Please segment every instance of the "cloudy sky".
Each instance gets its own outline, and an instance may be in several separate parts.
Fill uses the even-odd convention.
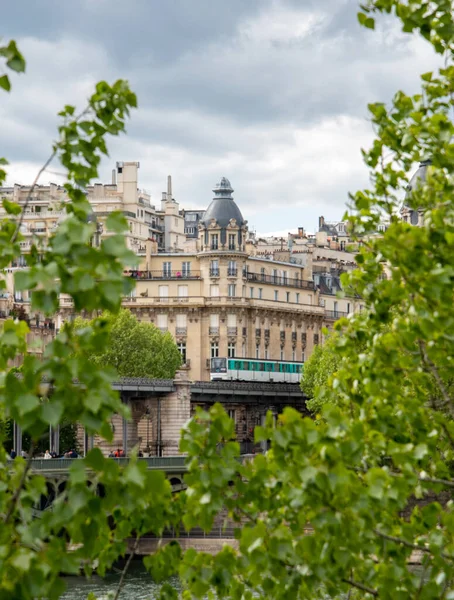
[[[0,154],[10,159],[9,183],[29,184],[49,153],[57,122],[56,113],[67,102],[82,107],[96,80],[126,78],[138,96],[139,109],[132,114],[127,136],[110,140],[110,158],[102,163],[102,180],[108,182],[115,161],[140,160],[140,186],[150,192],[158,204],[168,174],[172,174],[175,198],[186,208],[206,208],[212,197],[212,188],[223,175],[229,178],[235,190],[235,198],[251,227],[261,233],[284,232],[303,226],[313,232],[320,214],[331,220],[342,217],[348,193],[367,184],[367,172],[361,161],[360,147],[367,147],[373,137],[366,106],[369,101],[389,101],[396,90],[417,91],[419,73],[432,69],[437,62],[428,45],[400,32],[392,22],[383,22],[376,32],[362,30],[357,23],[357,0],[100,0],[18,0],[3,7],[0,35],[17,40],[27,60],[27,76],[13,77],[13,93],[0,95]],[[55,163],[40,181],[62,182]]]

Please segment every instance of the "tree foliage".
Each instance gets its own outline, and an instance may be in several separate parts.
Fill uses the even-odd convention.
[[[144,377],[165,379],[174,377],[177,369],[181,363],[181,355],[170,333],[168,332],[163,333],[153,324],[141,322],[128,310],[123,309],[116,313],[105,313],[101,318],[110,334],[109,341],[101,350],[93,350],[89,357],[92,362],[100,367],[113,367],[119,376],[126,377]],[[74,320],[75,330],[94,325],[94,321],[89,322],[79,317]]]
[[[336,346],[336,337],[330,334],[323,345],[316,345],[309,359],[305,362],[301,382],[301,389],[308,399],[306,403],[308,408],[314,413],[318,413],[321,409],[323,405],[323,400],[317,396],[318,391],[325,386],[333,375],[337,370],[341,362],[341,358]]]
[[[234,438],[234,424],[218,404],[207,413],[199,409],[184,430],[180,449],[188,455],[187,491],[174,498],[165,477],[133,459],[124,470],[96,449],[72,465],[68,486],[43,518],[34,521],[32,507],[45,491],[45,480],[31,473],[31,460],[8,463],[0,445],[0,598],[57,598],[64,586],[60,573],[91,572],[92,560],[98,560],[100,575],[125,551],[127,537],[138,541],[146,532],[161,535],[165,527],[203,527],[207,532],[224,507],[237,523],[238,552],[226,547],[215,556],[168,545],[144,562],[156,579],[178,573],[185,587],[184,598],[282,599],[334,597],[431,600],[454,597],[454,519],[452,502],[432,501],[425,494],[445,492],[449,499],[454,483],[451,468],[454,450],[454,399],[450,385],[454,348],[453,282],[454,278],[454,129],[450,116],[454,83],[454,23],[449,0],[371,0],[361,9],[360,24],[373,29],[378,13],[394,13],[405,31],[420,34],[437,52],[446,54],[446,65],[436,73],[422,74],[421,93],[411,96],[398,91],[389,107],[377,103],[369,106],[377,137],[363,157],[371,172],[371,188],[352,195],[349,219],[357,236],[373,231],[385,212],[392,222],[382,238],[365,244],[358,256],[359,269],[343,282],[364,299],[366,312],[338,323],[333,343],[341,360],[333,376],[321,388],[327,401],[318,424],[288,407],[275,424],[270,413],[264,427],[256,428],[256,441],[271,440],[271,451],[243,463],[238,460],[239,446]],[[58,155],[68,174],[69,213],[46,249],[33,248],[29,269],[15,274],[17,287],[32,290],[32,308],[51,315],[56,309],[60,292],[71,295],[76,309],[117,311],[130,282],[123,278],[124,262],[134,259],[124,245],[122,216],[115,215],[107,223],[115,233],[95,249],[90,243],[94,226],[86,221],[90,206],[81,190],[96,173],[101,154],[106,152],[105,135],[123,132],[125,117],[136,102],[125,81],[110,86],[102,81],[78,117],[74,107],[66,106],[51,157]],[[8,361],[26,350],[27,322],[7,320],[0,336],[0,419],[15,419],[35,444],[45,430],[65,418],[111,439],[110,415],[126,411],[111,387],[112,372],[98,367],[90,357],[102,353],[110,335],[103,317],[82,329],[66,328],[49,347],[42,363],[27,355],[20,379],[8,371]],[[407,175],[414,163],[430,155],[434,167],[425,184],[413,190],[409,203],[424,216],[423,227],[412,227],[395,216]],[[11,216],[0,227],[0,268],[19,254],[21,206],[3,203]],[[407,563],[414,552],[422,559],[422,572],[415,572]],[[161,598],[177,598],[177,592],[164,585]],[[385,260],[391,276],[381,278]],[[107,491],[102,497],[95,492],[99,484]],[[425,507],[413,502],[425,498]],[[313,535],[304,535],[309,525]]]

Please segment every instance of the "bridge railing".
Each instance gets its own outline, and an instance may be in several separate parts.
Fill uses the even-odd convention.
[[[72,463],[78,459],[62,458],[55,458],[53,459],[33,459],[31,465],[32,470],[39,471],[68,471]],[[169,456],[167,457],[153,457],[139,458],[138,461],[145,461],[149,469],[165,469],[185,468],[185,456]],[[129,458],[126,457],[122,458],[110,458],[122,466],[126,466],[129,462]]]

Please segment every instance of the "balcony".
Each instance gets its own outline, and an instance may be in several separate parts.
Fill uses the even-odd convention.
[[[210,246],[210,250],[216,251],[219,250],[219,247],[218,243],[212,243]]]
[[[280,331],[280,340],[283,341],[286,339],[286,332],[284,331]]]
[[[186,336],[187,334],[187,327],[176,327],[176,335],[179,336]]]
[[[209,273],[210,277],[219,277],[220,275],[219,268],[210,268],[210,269]]]
[[[126,272],[131,278],[139,280],[196,280],[201,278],[200,271],[173,271],[169,270],[163,271],[147,271],[131,270]]]
[[[237,327],[227,327],[227,335],[230,336],[236,336],[237,334]]]
[[[269,339],[270,337],[270,331],[269,329],[265,329],[264,332],[265,339]]]
[[[291,338],[292,340],[292,342],[296,342],[297,340],[297,332],[292,332]]]
[[[325,318],[331,320],[337,320],[343,317],[347,317],[349,313],[335,310],[325,310]]]
[[[307,340],[307,334],[305,333],[301,333],[301,342],[304,348],[306,346]]]
[[[238,273],[238,269],[236,268],[228,268],[228,269],[227,273],[228,277],[236,277]]]
[[[219,327],[209,327],[209,335],[219,335]]]
[[[30,232],[33,233],[46,233],[46,228],[40,227],[38,228],[30,228]]]
[[[310,281],[305,281],[298,278],[291,278],[274,275],[267,275],[260,273],[252,273],[244,270],[243,277],[249,282],[263,283],[278,286],[286,286],[301,289],[314,290],[315,288],[314,282]]]

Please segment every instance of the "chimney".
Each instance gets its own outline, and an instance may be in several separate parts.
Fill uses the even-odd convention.
[[[323,227],[325,223],[324,217],[322,216],[320,216],[319,219],[319,229]]]
[[[116,185],[116,170],[114,169],[112,169],[112,185]]]
[[[172,200],[172,184],[171,175],[168,175],[167,182],[167,200],[170,201]]]

